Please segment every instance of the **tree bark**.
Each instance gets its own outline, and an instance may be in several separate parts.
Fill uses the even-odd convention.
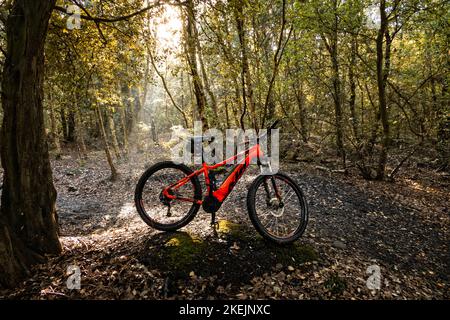
[[[84,137],[84,127],[82,115],[80,109],[80,107],[78,103],[78,98],[77,93],[75,90],[73,93],[74,106],[75,110],[74,112],[76,117],[76,122],[75,131],[76,139],[78,146],[79,152],[81,156],[84,160],[88,158],[87,153]]]
[[[188,0],[186,8],[187,14],[186,32],[184,33],[185,37],[186,47],[185,45],[187,55],[189,68],[191,73],[194,90],[194,94],[196,99],[197,111],[196,115],[198,120],[202,121],[202,124],[205,130],[208,126],[207,119],[205,115],[206,103],[206,97],[204,91],[203,85],[199,74],[197,60],[197,48],[195,34],[195,18],[194,5],[192,0]]]
[[[73,109],[72,111],[73,106],[72,105],[70,110],[68,110],[67,125],[67,141],[70,142],[75,142],[76,130],[75,113]]]
[[[126,114],[125,109],[122,105],[122,107],[119,107],[121,112],[120,115],[121,122],[122,128],[123,138],[123,142],[124,150],[127,157],[129,153],[129,147],[127,131],[126,126]],[[146,93],[144,93],[144,96],[146,96]]]
[[[378,163],[376,179],[383,180],[385,173],[385,168],[387,160],[387,154],[390,143],[390,130],[387,107],[386,94],[386,86],[390,69],[390,56],[391,38],[389,34],[388,21],[386,10],[386,0],[380,0],[380,26],[377,37],[376,42],[377,63],[376,63],[379,106],[379,113],[382,126],[382,133],[381,148]],[[386,43],[384,45],[384,39]]]
[[[68,139],[68,128],[67,121],[66,117],[65,110],[64,106],[61,106],[60,111],[61,122],[61,126],[62,134],[64,141],[67,141]]]
[[[44,48],[48,24],[55,1],[16,0],[8,17],[6,30],[7,40],[7,50],[2,82],[2,104],[4,113],[3,124],[1,131],[1,159],[4,170],[3,190],[0,213],[0,283],[7,286],[14,286],[28,273],[31,265],[43,261],[46,254],[57,254],[61,252],[61,246],[58,237],[58,225],[55,207],[56,193],[53,183],[44,126],[43,105]]]
[[[149,58],[154,70],[156,73],[160,78],[166,93],[168,96],[172,104],[178,112],[182,115],[186,128],[189,126],[188,121],[188,119],[186,113],[183,108],[183,101],[181,107],[177,104],[169,88],[166,80],[163,74],[159,71],[158,66],[157,66],[150,48],[148,50],[148,54]]]
[[[240,119],[241,127],[244,130],[244,124],[243,120],[247,110],[247,103],[248,103],[250,114],[250,118],[252,122],[253,129],[257,130],[259,129],[256,118],[256,108],[253,95],[254,95],[253,91],[252,78],[248,61],[248,52],[246,34],[245,30],[244,7],[245,4],[239,0],[234,0],[234,13],[236,22],[236,26],[238,34],[240,44],[241,58],[241,77],[243,97],[243,105],[244,109]]]
[[[53,101],[52,100],[51,95],[48,95],[48,104],[50,112],[51,133],[52,142],[55,149],[55,158],[60,160],[61,156],[61,149],[58,132],[57,133],[56,126],[56,121],[54,111]]]
[[[77,109],[77,120],[78,124],[76,128],[77,143],[79,144],[80,152],[81,155],[83,159],[87,159],[88,157],[85,141],[84,136],[84,131],[85,129],[81,112],[80,111],[78,107]]]
[[[332,31],[331,40],[331,48],[330,53],[332,62],[333,78],[334,101],[335,107],[335,115],[336,137],[336,142],[338,154],[342,159],[345,168],[345,153],[343,139],[343,130],[342,107],[342,101],[341,84],[339,59],[338,50],[338,25],[337,0],[333,0],[334,12],[334,27]]]
[[[343,140],[343,126],[342,103],[342,89],[340,73],[339,55],[338,38],[339,19],[337,10],[338,10],[338,0],[333,0],[334,19],[333,26],[330,31],[329,38],[329,42],[324,34],[321,35],[323,41],[330,56],[332,69],[332,93],[334,102],[335,116],[335,134],[337,154],[342,160],[345,168],[346,157]]]
[[[358,127],[358,121],[356,111],[356,87],[355,74],[354,69],[356,62],[357,49],[356,36],[353,36],[351,41],[351,51],[350,55],[349,74],[350,93],[349,102],[349,107],[351,115],[351,120],[353,132],[356,142],[359,143],[360,137]]]
[[[113,114],[113,110],[107,110],[106,112],[109,131],[111,140],[116,158],[119,159],[121,158],[121,155],[118,142]]]
[[[117,180],[118,176],[118,171],[117,171],[113,162],[109,146],[107,140],[107,138],[104,124],[100,109],[97,103],[96,106],[96,113],[101,133],[102,139],[104,144],[104,148],[108,163],[110,167],[111,173],[111,181],[113,181]]]
[[[266,121],[267,117],[269,121],[273,121],[273,116],[275,112],[275,105],[273,101],[272,93],[276,78],[278,74],[279,67],[284,53],[284,50],[289,40],[293,30],[292,26],[289,31],[285,41],[283,41],[284,37],[286,22],[286,0],[282,0],[282,18],[280,31],[277,48],[273,58],[272,74],[269,80],[269,85],[266,96],[263,110],[264,110],[263,118],[261,124],[264,128]]]
[[[299,118],[300,126],[299,132],[301,136],[303,141],[306,143],[308,142],[308,138],[307,117],[305,105],[305,99],[303,89],[303,83],[300,81],[296,81],[300,83],[292,83],[293,90],[296,100],[299,114]]]
[[[204,87],[210,99],[212,112],[215,116],[212,121],[212,124],[215,125],[219,123],[217,118],[218,114],[218,110],[217,101],[215,95],[211,89],[211,87],[206,69],[204,62],[201,44],[199,39],[197,27],[196,26],[194,22],[193,27],[193,29],[195,37],[199,62],[203,80]]]

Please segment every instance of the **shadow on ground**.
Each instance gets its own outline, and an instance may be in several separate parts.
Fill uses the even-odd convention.
[[[300,268],[306,262],[319,259],[316,251],[310,246],[298,242],[292,245],[282,247],[270,244],[259,236],[255,237],[253,232],[246,227],[221,219],[216,234],[203,238],[187,232],[161,233],[151,236],[145,240],[141,250],[135,257],[144,265],[151,269],[157,269],[165,275],[165,296],[177,295],[180,289],[184,288],[184,284],[192,278],[213,277],[216,283],[223,286],[230,286],[238,292],[241,285],[245,283],[250,283],[251,279],[269,272],[274,269]],[[216,287],[211,287],[211,294],[215,294]]]

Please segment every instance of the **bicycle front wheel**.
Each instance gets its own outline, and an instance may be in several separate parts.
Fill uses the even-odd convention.
[[[164,196],[163,190],[193,173],[191,169],[184,165],[167,161],[156,164],[148,169],[141,177],[135,189],[135,204],[138,212],[142,219],[150,226],[161,231],[174,231],[188,224],[195,216],[200,208],[199,204],[193,202],[193,200],[200,200],[202,194],[199,179],[195,176],[190,179],[181,187],[168,191],[174,196],[181,199],[169,199]],[[186,201],[188,198],[192,202]]]
[[[267,240],[280,244],[288,244],[293,242],[300,238],[304,232],[308,221],[308,210],[306,200],[300,188],[295,181],[288,176],[282,173],[267,176],[263,175],[257,177],[250,187],[247,197],[247,205],[250,218],[256,230]]]

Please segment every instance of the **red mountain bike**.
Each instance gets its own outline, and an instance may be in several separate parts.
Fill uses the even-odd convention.
[[[215,226],[215,214],[241,177],[253,159],[259,159],[263,156],[261,146],[257,142],[254,146],[245,150],[245,158],[236,165],[227,175],[218,187],[215,177],[215,171],[228,165],[240,157],[242,153],[236,154],[232,157],[214,165],[208,165],[203,161],[201,169],[194,171],[185,165],[167,161],[158,163],[149,168],[141,177],[135,189],[135,202],[137,210],[141,217],[149,226],[162,231],[174,231],[186,225],[192,221],[201,206],[207,212],[212,214],[211,225]],[[301,190],[295,181],[285,174],[279,172],[271,175],[260,175],[252,182],[247,195],[247,206],[249,215],[253,225],[264,238],[279,244],[292,243],[302,235],[306,227],[308,219],[308,212],[306,200]],[[204,198],[198,176],[204,175],[207,193]],[[268,129],[273,129],[278,121]],[[195,141],[191,137],[191,147]],[[257,161],[258,165],[262,165],[261,161]]]

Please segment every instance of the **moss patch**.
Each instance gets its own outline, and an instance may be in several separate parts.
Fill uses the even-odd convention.
[[[207,249],[207,244],[202,240],[187,233],[177,233],[169,237],[162,248],[160,258],[165,260],[168,265],[168,269],[178,274],[188,274],[195,265],[197,260],[202,257]]]
[[[278,247],[278,251],[277,249],[276,252],[277,257],[282,264],[301,264],[307,262],[318,260],[318,255],[316,251],[310,246],[304,244],[296,243],[292,245],[285,247]]]
[[[238,224],[231,222],[227,220],[219,220],[218,223],[217,231],[219,235],[226,237],[241,239],[245,240],[248,236],[244,229],[244,227]]]

